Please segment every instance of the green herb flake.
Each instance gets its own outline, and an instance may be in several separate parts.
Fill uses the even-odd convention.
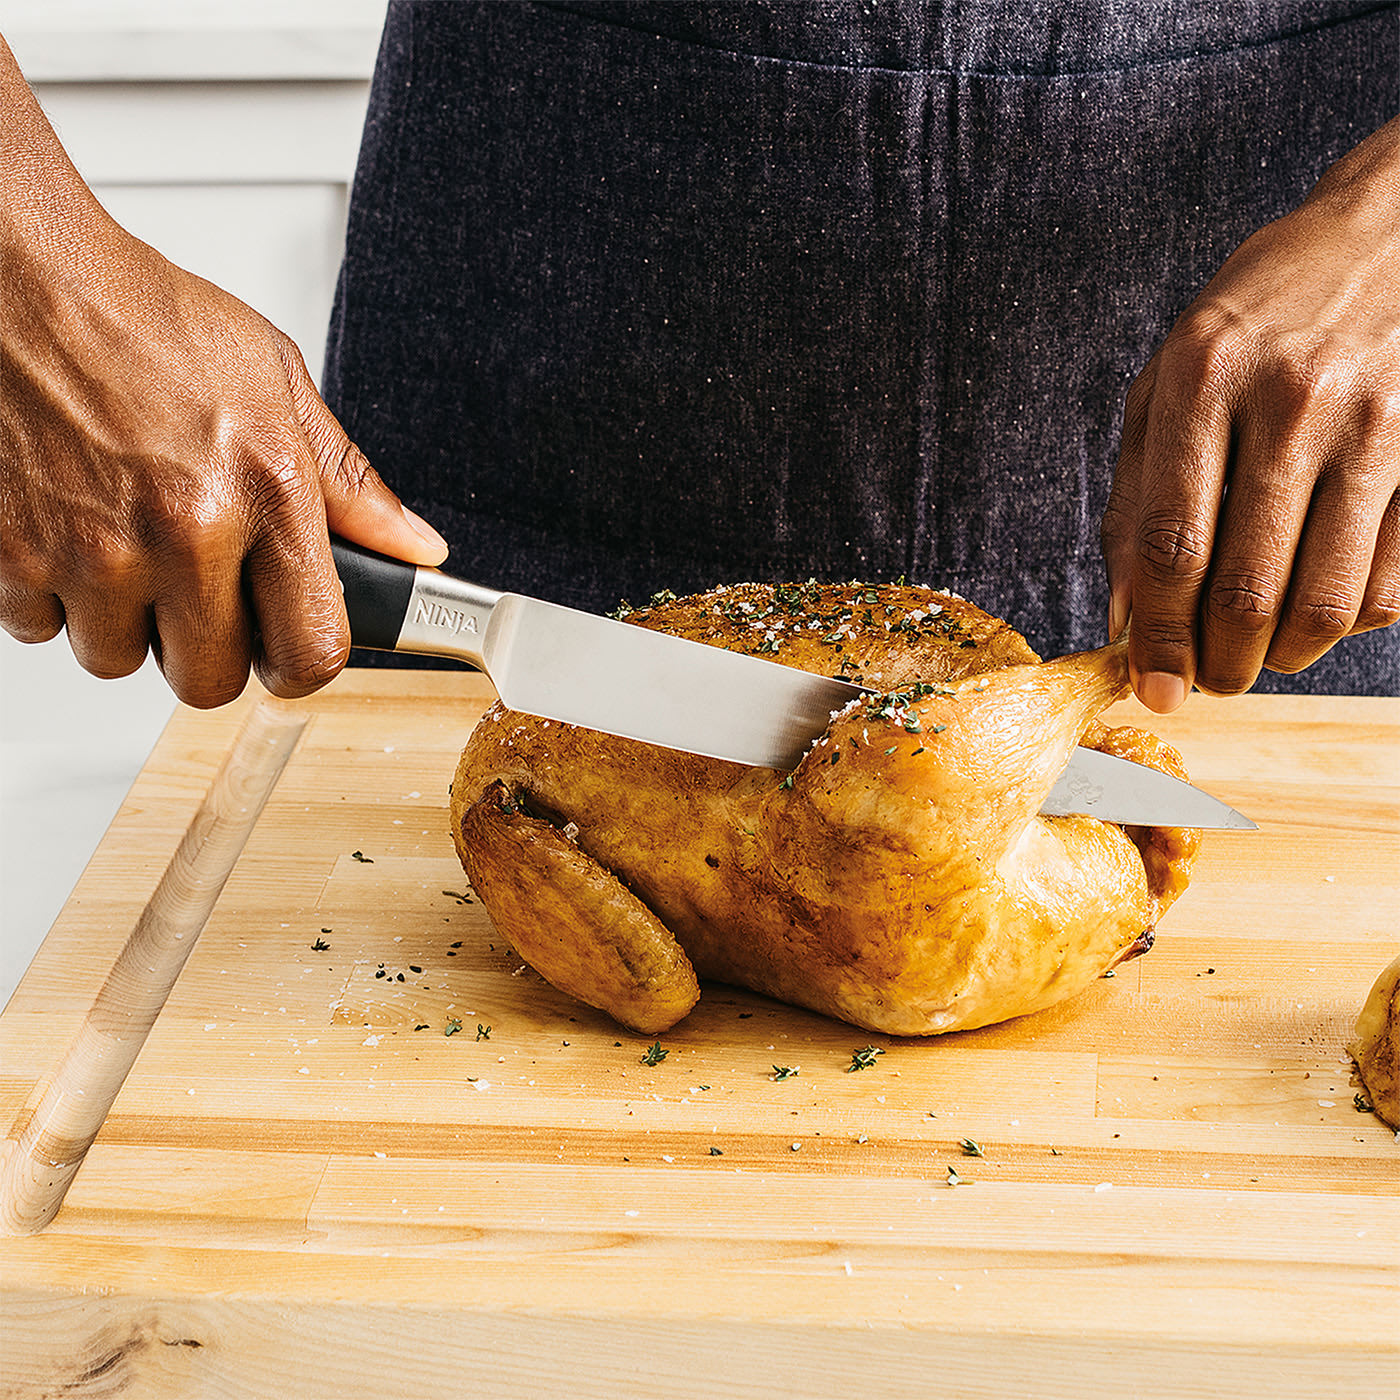
[[[661,1046],[658,1040],[650,1046],[640,1059],[640,1063],[650,1066],[655,1066],[667,1057],[669,1051]]]
[[[960,1146],[962,1151],[965,1156],[982,1158],[985,1155],[981,1146],[976,1142],[969,1138],[965,1138],[960,1141]]]
[[[798,1075],[800,1070],[799,1066],[785,1066],[773,1065],[772,1079],[776,1082],[780,1082]]]
[[[311,946],[312,951],[326,951],[330,949],[331,945],[322,938],[317,937]]]
[[[882,1048],[872,1045],[867,1046],[853,1052],[851,1064],[847,1067],[845,1072],[850,1073],[872,1067],[877,1057],[885,1053]]]
[[[712,1145],[708,1150],[710,1156],[720,1156],[724,1155],[722,1149]]]
[[[1354,1095],[1353,1101],[1353,1105],[1356,1111],[1362,1113],[1370,1113],[1374,1112],[1374,1105],[1364,1093],[1359,1092]]]
[[[456,1018],[451,1018],[446,1023],[444,1031],[444,1035],[448,1037],[461,1031],[462,1029],[462,1022]]]
[[[493,1026],[478,1023],[476,1031],[476,1041],[489,1040]]]
[[[362,851],[358,850],[351,853],[351,858],[356,861],[362,863],[374,863],[373,859],[364,855]]]
[[[959,1175],[955,1168],[950,1165],[947,1168],[947,1184],[951,1187],[955,1187],[967,1184],[972,1184],[971,1179],[964,1178]]]

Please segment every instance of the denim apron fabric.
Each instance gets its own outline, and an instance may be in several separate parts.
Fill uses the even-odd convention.
[[[1106,585],[1098,538],[1129,384],[1185,307],[1247,234],[1298,204],[1326,167],[1397,111],[1397,9],[1338,0],[1000,0],[694,4],[395,3],[388,13],[355,184],[325,372],[327,401],[388,482],[451,541],[450,570],[487,584],[593,609],[745,579],[899,578],[951,589],[1012,622],[1044,656],[1105,641]],[[1400,691],[1400,628],[1345,641],[1300,677],[1264,676],[1259,689],[1389,693]]]

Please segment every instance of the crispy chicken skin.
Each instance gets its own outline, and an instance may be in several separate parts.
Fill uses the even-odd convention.
[[[1127,690],[1125,644],[1042,663],[1015,630],[962,599],[914,586],[742,584],[633,611],[627,621],[862,683],[876,692],[839,712],[791,774],[683,754],[491,707],[470,737],[452,783],[452,827],[462,865],[501,933],[549,982],[648,1035],[671,1027],[699,998],[696,975],[748,987],[879,1032],[919,1036],[984,1025],[1059,1003],[1149,944],[1159,916],[1185,887],[1200,835],[1194,830],[1126,828],[1087,817],[1043,818],[1037,810],[1077,742],[1185,775],[1178,754],[1145,730],[1105,728],[1096,716]]]

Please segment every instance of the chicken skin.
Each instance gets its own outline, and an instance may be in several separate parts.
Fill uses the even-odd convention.
[[[790,774],[703,758],[543,720],[493,705],[470,736],[452,783],[453,834],[465,871],[502,935],[553,985],[647,1035],[668,1029],[694,1006],[701,977],[741,985],[885,1034],[924,1035],[975,1027],[1045,1008],[1080,991],[1118,962],[1147,948],[1160,915],[1185,887],[1200,835],[1193,830],[1124,827],[1087,817],[1041,817],[1039,807],[1078,742],[1185,776],[1179,755],[1146,730],[1106,728],[1096,716],[1127,691],[1126,643],[1042,663],[1018,632],[962,599],[915,586],[810,583],[803,585],[743,585],[654,602],[625,620],[860,683],[872,692],[839,712]]]

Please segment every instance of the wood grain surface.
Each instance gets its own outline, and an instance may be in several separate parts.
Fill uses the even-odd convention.
[[[998,1027],[923,1041],[877,1036],[719,985],[662,1042],[666,1058],[644,1065],[648,1042],[558,995],[512,955],[466,887],[446,830],[446,789],[458,751],[490,694],[480,677],[438,672],[351,672],[307,703],[308,728],[56,1219],[41,1235],[0,1240],[0,1397],[265,1397],[580,1396],[1394,1396],[1400,1385],[1400,1144],[1356,1102],[1345,1043],[1368,988],[1400,944],[1400,712],[1388,699],[1194,698],[1156,728],[1183,749],[1195,779],[1260,822],[1260,833],[1210,833],[1191,888],[1164,920],[1155,949],[1065,1007]],[[0,1119],[22,1131],[227,751],[251,696],[222,712],[177,713],[0,1022]],[[885,1052],[852,1074],[852,1053],[873,1042]]]

